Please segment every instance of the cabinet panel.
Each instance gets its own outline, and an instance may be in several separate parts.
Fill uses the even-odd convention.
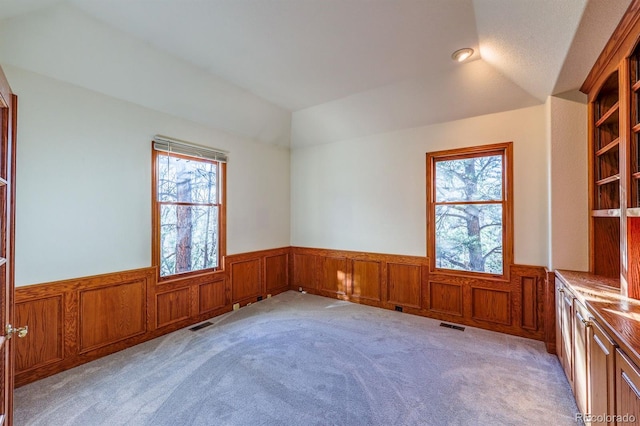
[[[573,370],[574,394],[578,408],[581,413],[590,413],[590,408],[588,404],[587,358],[587,334],[590,324],[587,319],[589,316],[585,308],[574,298],[573,338]]]
[[[564,365],[564,355],[563,332],[563,322],[562,324],[563,316],[562,312],[563,304],[563,295],[564,289],[561,283],[556,280],[555,305],[555,327],[556,349],[557,355],[561,365]]]
[[[633,416],[636,420],[640,419],[640,371],[637,366],[630,361],[619,349],[616,349],[616,416],[621,418]]]
[[[589,402],[589,412],[597,418],[607,419],[607,415],[613,415],[615,411],[615,346],[613,342],[597,323],[592,321],[591,326],[588,331],[588,354]],[[591,426],[614,424],[605,422],[592,422]]]
[[[561,332],[562,338],[561,344],[563,353],[562,364],[566,376],[573,390],[574,387],[573,372],[573,329],[572,325],[573,311],[573,296],[565,289],[563,293],[561,302],[562,304],[561,312],[562,322],[562,328]]]

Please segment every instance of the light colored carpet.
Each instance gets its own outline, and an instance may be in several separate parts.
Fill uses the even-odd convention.
[[[195,332],[184,329],[23,387],[15,391],[15,425],[429,425],[573,425],[576,407],[569,387],[556,358],[546,353],[541,342],[467,327],[464,332],[440,327],[439,321],[296,292],[287,292],[211,320],[215,324]]]

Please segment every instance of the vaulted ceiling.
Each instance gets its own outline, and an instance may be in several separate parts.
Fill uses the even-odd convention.
[[[104,93],[270,143],[287,144],[290,136],[293,147],[334,141],[540,104],[549,96],[578,88],[631,0],[204,0],[110,0],[0,0],[0,61],[76,84]],[[127,82],[127,66],[131,77],[140,77],[134,69],[164,73],[178,86],[194,81],[193,73],[208,99],[199,99],[195,92],[184,99],[174,93],[177,108],[135,87],[139,82]],[[242,97],[245,103],[237,106],[239,115],[246,110],[247,120],[231,116],[214,123],[211,114],[224,107],[224,97],[234,109],[232,98]],[[103,62],[106,69],[114,71],[94,79],[78,75],[89,67],[82,61]],[[54,49],[66,65],[40,62],[28,56]],[[473,57],[465,63],[453,62],[450,53],[464,46],[476,49]],[[173,60],[172,66],[151,66],[151,49]],[[110,49],[130,49],[136,43],[140,46],[137,54],[132,50],[127,64]],[[103,36],[92,35],[91,25],[102,28]],[[280,123],[269,127],[264,123],[276,120]],[[154,85],[166,85],[159,76]],[[129,85],[126,94],[116,88]],[[53,38],[65,46],[50,44]],[[111,85],[103,80],[113,78]]]

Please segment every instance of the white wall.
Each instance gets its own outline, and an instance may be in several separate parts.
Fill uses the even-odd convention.
[[[428,126],[409,129],[362,138],[315,146],[294,148],[291,154],[291,241],[294,246],[326,248],[422,256],[426,256],[426,153],[430,151],[510,141],[514,141],[515,262],[521,264],[546,265],[548,260],[548,234],[547,139],[545,129],[545,105]]]
[[[155,111],[15,67],[2,64],[14,92],[19,95],[19,111],[17,165],[16,286],[151,266],[151,139],[154,134],[162,134],[230,151],[228,170],[228,236],[227,253],[231,254],[289,245],[289,172],[290,156],[288,150],[238,137],[183,119]]]
[[[585,95],[574,92],[572,98],[550,97],[547,102],[549,139],[550,201],[550,246],[549,267],[553,269],[563,269],[587,271],[589,267],[589,227],[588,204],[588,161],[587,108]]]

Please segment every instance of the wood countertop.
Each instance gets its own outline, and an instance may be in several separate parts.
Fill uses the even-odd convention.
[[[583,272],[559,270],[554,273],[573,292],[576,297],[592,314],[591,320],[594,320],[605,329],[610,336],[635,363],[640,365],[640,301],[620,295],[619,280],[595,275]]]

